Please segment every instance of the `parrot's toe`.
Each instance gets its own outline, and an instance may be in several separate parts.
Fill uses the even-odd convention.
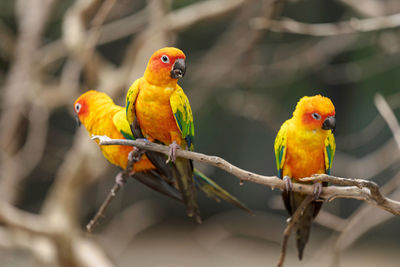
[[[136,147],[133,147],[132,151],[130,152],[129,152],[128,156],[128,160],[134,163],[138,162],[138,160],[139,162],[142,156],[145,152],[145,150],[140,149]]]
[[[168,158],[167,163],[171,161],[174,162],[176,161],[176,150],[180,148],[180,146],[175,142],[177,141],[173,141],[169,146],[170,150],[169,149],[169,154]]]
[[[118,173],[115,179],[116,183],[121,186],[121,187],[125,185],[127,181],[125,177],[123,175],[121,171],[119,174]]]
[[[318,182],[314,183],[314,185],[313,196],[314,200],[318,200],[322,192],[322,183]]]
[[[285,176],[284,175],[283,180],[285,184],[285,189],[283,189],[287,192],[289,192],[293,190],[293,184],[291,178],[289,176]]]

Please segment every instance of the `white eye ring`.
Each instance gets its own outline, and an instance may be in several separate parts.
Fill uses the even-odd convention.
[[[312,119],[319,120],[321,119],[321,115],[317,113],[313,113],[310,115],[314,118]]]
[[[169,57],[165,55],[162,55],[161,57],[161,61],[164,63],[169,63],[170,61],[169,62]]]
[[[79,113],[81,106],[81,104],[80,103],[76,103],[75,106],[75,110],[78,114]]]

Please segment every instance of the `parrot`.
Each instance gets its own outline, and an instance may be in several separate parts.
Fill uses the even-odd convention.
[[[292,191],[293,183],[302,183],[299,179],[311,176],[315,174],[330,174],[331,169],[336,147],[335,141],[333,133],[336,127],[335,108],[332,102],[329,98],[319,95],[313,96],[305,96],[299,100],[293,113],[293,116],[282,124],[275,140],[274,146],[278,175],[285,183],[285,187],[282,192],[282,196],[285,207],[291,216],[306,197],[306,195]],[[322,201],[317,201],[322,191],[322,186],[327,186],[327,183],[314,182],[313,200],[305,209],[299,220],[296,233],[298,256],[300,260],[303,258],[303,252],[309,238],[312,221],[317,215],[322,205]]]
[[[111,98],[105,93],[93,90],[89,90],[77,98],[74,104],[74,114],[77,121],[78,125],[83,124],[90,136],[95,135],[105,135],[113,139],[126,139],[135,140],[127,121],[125,108],[115,104]],[[175,181],[170,180],[159,171],[144,154],[133,166],[133,177],[147,186],[176,200],[182,201],[182,197],[181,193],[176,187]],[[205,175],[196,169],[194,169],[194,177],[196,186],[209,197],[217,201],[223,199],[244,210],[250,212],[246,206]],[[119,145],[106,145],[99,146],[105,158],[111,163],[119,167],[123,170],[126,169],[128,162],[128,154],[132,151],[132,147]],[[97,144],[100,142],[95,140]]]
[[[145,152],[152,163],[166,176],[177,181],[178,187],[182,194],[183,200],[186,206],[187,213],[189,217],[195,217],[196,221],[201,223],[200,211],[197,203],[196,190],[193,180],[193,165],[192,160],[181,158],[176,158],[176,150],[181,149],[194,150],[194,128],[193,117],[189,101],[183,90],[178,84],[178,79],[184,77],[186,70],[186,56],[180,49],[173,47],[164,47],[153,53],[149,60],[143,76],[135,80],[128,90],[126,98],[126,109],[127,119],[133,133],[136,138],[143,138],[151,142],[161,143],[170,147],[169,155],[167,161],[165,155],[158,153]]]

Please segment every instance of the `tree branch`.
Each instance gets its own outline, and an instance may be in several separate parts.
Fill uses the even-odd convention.
[[[116,178],[116,181],[114,185],[103,202],[93,219],[86,225],[87,232],[91,233],[96,225],[97,225],[100,219],[105,216],[105,212],[109,205],[128,178],[131,176],[132,171],[134,162],[136,162],[140,160],[141,155],[139,151],[134,149],[128,154],[128,161],[126,169],[118,174]]]
[[[336,198],[350,198],[365,201],[389,212],[396,215],[400,215],[400,202],[395,201],[382,196],[377,185],[374,183],[366,180],[343,178],[326,175],[317,175],[313,177],[303,178],[309,181],[316,180],[327,181],[332,183],[347,186],[334,186],[324,187],[320,197],[328,200],[332,200]],[[264,176],[244,170],[233,165],[220,157],[207,155],[179,149],[176,156],[206,163],[224,170],[240,179],[242,181],[248,181],[268,186],[274,188],[284,189],[284,182],[279,178],[275,176]],[[168,156],[170,147],[140,140],[111,139],[106,136],[93,136],[92,139],[98,139],[100,145],[123,145],[134,146],[140,149],[148,150],[163,153]],[[313,186],[303,184],[293,183],[293,191],[311,195],[313,192]]]

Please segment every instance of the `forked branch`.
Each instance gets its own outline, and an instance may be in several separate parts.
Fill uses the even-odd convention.
[[[349,198],[361,200],[385,210],[395,215],[400,215],[400,202],[384,197],[380,192],[379,188],[375,183],[361,179],[342,178],[328,175],[314,175],[316,176],[304,178],[303,181],[311,181],[315,180],[326,181],[341,186],[334,186],[324,187],[321,196],[324,200],[332,200],[336,198]],[[261,175],[247,171],[233,165],[220,157],[207,155],[195,152],[184,150],[177,150],[177,157],[180,157],[202,162],[222,169],[240,179],[240,181],[248,181],[260,184],[274,188],[284,189],[284,182],[276,176],[267,176]],[[111,139],[106,136],[93,136],[92,139],[98,139],[101,145],[123,145],[134,146],[140,149],[158,152],[168,155],[170,147],[141,140]],[[303,184],[293,183],[293,191],[311,195],[313,192],[313,186]]]

